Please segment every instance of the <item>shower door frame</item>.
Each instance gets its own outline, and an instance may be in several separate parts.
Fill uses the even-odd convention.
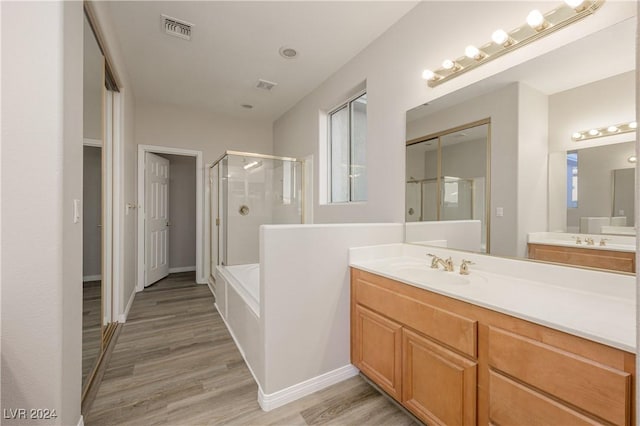
[[[209,167],[209,173],[210,177],[214,167],[218,166],[220,162],[230,155],[263,159],[283,161],[295,162],[300,164],[300,186],[301,190],[300,205],[301,208],[300,221],[303,225],[305,216],[306,189],[305,174],[305,160],[299,159],[292,157],[277,156],[273,155],[227,150],[214,162]],[[216,266],[220,265],[221,252],[219,243],[220,237],[220,220],[221,214],[220,207],[222,203],[218,201],[217,205],[218,209],[215,219],[211,216],[211,227],[215,226],[216,243],[218,247],[217,253]],[[218,189],[217,192],[218,198],[220,195],[220,182],[221,170],[219,167],[216,184]],[[209,244],[209,252],[211,255],[211,250],[213,243],[213,237]],[[210,276],[214,277],[214,271],[210,270]],[[213,179],[211,177],[211,184],[214,184]],[[211,263],[210,257],[207,262]],[[213,236],[213,231],[210,236]],[[226,248],[226,240],[225,245]]]

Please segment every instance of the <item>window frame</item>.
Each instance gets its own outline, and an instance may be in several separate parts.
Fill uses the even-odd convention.
[[[352,125],[353,121],[353,112],[351,104],[359,98],[367,94],[367,90],[365,89],[359,91],[328,111],[327,114],[327,169],[327,204],[343,204],[364,203],[368,199],[360,200],[353,200],[352,179],[353,181],[352,147],[353,129]],[[333,148],[332,137],[332,116],[345,108],[348,110],[348,137],[347,141],[348,149],[348,164],[349,172],[347,181],[348,195],[346,201],[333,201],[333,171],[332,152]],[[368,121],[368,113],[367,115],[367,123]]]

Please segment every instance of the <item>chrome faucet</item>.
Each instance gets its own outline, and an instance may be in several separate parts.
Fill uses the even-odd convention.
[[[593,238],[589,237],[586,237],[585,240],[585,244],[589,245],[591,246],[595,244]]]
[[[576,244],[581,245],[579,244],[583,244],[582,243],[580,236],[572,236],[572,238],[576,240]]]
[[[431,268],[434,269],[438,269],[439,265],[442,265],[445,271],[450,272],[452,272],[454,269],[453,261],[451,257],[445,260],[435,255],[431,254],[426,254],[431,257],[432,257]]]
[[[467,260],[463,259],[461,263],[459,273],[462,275],[469,275],[470,273],[468,265],[473,264],[474,264],[474,262]]]

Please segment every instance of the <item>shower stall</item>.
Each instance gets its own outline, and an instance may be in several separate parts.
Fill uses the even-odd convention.
[[[226,316],[230,291],[241,297],[258,317],[260,312],[259,255],[259,229],[261,225],[272,224],[299,224],[303,222],[304,191],[303,172],[303,162],[294,158],[228,151],[211,166],[210,174],[211,226],[210,267],[217,303],[222,315]]]

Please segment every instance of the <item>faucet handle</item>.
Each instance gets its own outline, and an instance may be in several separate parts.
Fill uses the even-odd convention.
[[[438,263],[439,257],[430,253],[427,253],[427,257],[428,256],[432,258],[431,264],[431,268],[433,269],[437,269],[438,267]]]
[[[582,244],[582,242],[580,236],[572,236],[571,238],[576,240],[576,244]]]
[[[452,259],[451,256],[443,263],[445,263],[445,267],[447,272],[453,272],[454,268],[454,264]]]
[[[458,272],[462,275],[469,275],[469,269],[468,265],[472,264],[476,264],[473,262],[468,260],[462,259],[462,261],[460,267],[460,272]]]
[[[602,246],[606,246],[606,241],[610,241],[612,239],[608,238],[601,238],[599,242],[599,245]]]

